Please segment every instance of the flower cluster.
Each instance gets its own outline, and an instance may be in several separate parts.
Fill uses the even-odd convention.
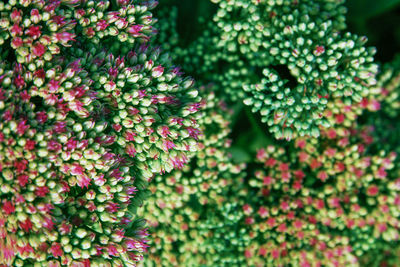
[[[381,90],[381,95],[377,98],[382,102],[383,110],[389,117],[393,118],[399,116],[400,106],[400,55],[397,55],[393,61],[389,63],[384,65],[383,69],[379,75],[377,87]]]
[[[145,222],[135,212],[149,192],[145,189],[150,178],[183,166],[197,148],[197,140],[200,133],[197,121],[202,104],[191,78],[185,78],[177,67],[172,65],[168,56],[161,54],[160,49],[150,47],[147,35],[152,31],[150,10],[154,4],[153,0],[129,6],[128,1],[116,1],[120,6],[113,19],[103,5],[110,7],[108,2],[65,0],[61,1],[25,0],[0,3],[1,22],[0,27],[2,50],[0,68],[0,215],[0,263],[9,266],[136,266],[147,246]],[[131,34],[124,52],[115,53],[110,43],[125,41],[112,38],[112,23]],[[86,35],[89,26],[102,16],[102,9],[111,29],[90,37]],[[77,23],[76,13],[82,7],[82,16],[89,15]],[[130,31],[136,26],[140,27],[139,35]],[[118,19],[127,22],[125,26],[118,25]],[[95,41],[104,37],[104,44]],[[143,43],[131,44],[138,40]],[[138,23],[147,23],[143,27]]]
[[[76,5],[66,16],[75,20],[77,24],[77,35],[81,36],[83,43],[88,42],[111,47],[113,52],[119,52],[123,44],[126,49],[131,45],[137,42],[147,42],[155,32],[155,30],[152,25],[156,22],[152,15],[151,10],[156,6],[157,2],[153,0],[144,2],[140,4],[130,4],[131,1],[123,0],[114,1],[118,4],[118,9],[110,11],[109,8],[112,1],[103,1],[85,0]]]
[[[338,98],[346,102],[360,102],[362,93],[373,83],[377,67],[373,63],[373,50],[363,48],[366,39],[349,34],[341,34],[337,33],[338,28],[335,24],[336,12],[342,10],[334,4],[329,5],[321,1],[286,1],[255,1],[251,3],[244,1],[221,1],[215,20],[225,33],[221,37],[224,46],[232,47],[239,46],[242,54],[251,55],[250,61],[257,61],[252,59],[257,57],[252,51],[264,60],[257,66],[263,68],[264,79],[259,83],[244,87],[247,97],[244,103],[252,106],[254,111],[260,111],[265,122],[271,126],[270,130],[278,137],[284,136],[290,138],[292,130],[298,132],[301,136],[305,135],[318,136],[318,124],[328,128],[327,122],[322,115],[328,102]],[[289,70],[292,83],[286,81],[280,66]],[[239,12],[239,15],[231,16]]]
[[[227,218],[218,218],[219,210],[227,204],[228,189],[234,182],[239,181],[244,165],[234,165],[227,150],[231,144],[227,136],[230,132],[229,125],[229,111],[215,96],[214,92],[209,92],[204,88],[202,92],[206,103],[199,122],[204,134],[200,136],[199,149],[192,161],[196,166],[187,167],[180,171],[175,171],[166,177],[157,176],[149,188],[154,193],[145,204],[143,211],[152,227],[153,232],[149,259],[145,261],[145,266],[197,266],[204,264],[216,263],[222,257],[217,253],[220,249],[213,247],[218,244],[212,241],[217,233],[216,228],[225,228],[227,223],[233,223]]]
[[[347,32],[345,0],[164,0],[156,12],[157,0],[11,0],[0,2],[0,266],[91,266],[95,267],[150,266],[355,266],[398,265],[399,259],[396,248],[400,243],[400,182],[398,126],[400,115],[400,57],[380,68],[374,62],[375,49],[366,47],[367,38]],[[196,88],[192,77],[187,77],[173,62],[178,63],[203,86]],[[143,255],[148,249],[151,253],[147,259]]]
[[[369,144],[375,141],[368,131],[354,129],[338,130],[334,138],[323,131],[321,139],[297,139],[293,144],[286,147],[270,146],[257,152],[257,161],[265,166],[249,179],[248,186],[242,189],[242,206],[244,217],[242,223],[251,242],[244,252],[248,264],[255,266],[286,266],[292,264],[303,266],[358,266],[358,258],[383,248],[389,242],[398,241],[399,213],[399,179],[393,171],[396,154],[381,151],[373,154],[369,153]]]
[[[26,1],[10,1],[6,4],[0,2],[0,12],[1,16],[0,25],[0,43],[5,53],[9,54],[10,58],[15,59],[19,63],[24,64],[28,67],[30,71],[34,71],[38,68],[43,67],[44,62],[51,60],[53,56],[60,53],[61,47],[70,46],[75,39],[76,35],[74,31],[76,22],[62,14],[69,8],[72,1],[52,1],[48,3],[42,0],[28,0]]]
[[[89,115],[85,108],[92,103],[89,79],[82,79],[85,73],[74,65],[58,64],[46,70],[41,69],[33,73],[18,63],[10,70],[6,71],[1,80],[1,120],[0,127],[1,209],[5,216],[5,231],[18,235],[13,266],[25,266],[39,261],[45,266],[55,266],[76,264],[90,260],[91,264],[99,266],[115,256],[124,257],[129,262],[137,261],[144,247],[144,232],[128,233],[123,223],[128,224],[132,221],[128,209],[136,191],[140,184],[142,177],[135,177],[134,169],[124,162],[124,155],[119,152],[117,147],[111,147],[116,136],[107,134],[107,123],[94,119],[87,119]],[[122,264],[120,260],[115,260],[115,266]],[[136,245],[128,248],[130,242]],[[135,230],[141,231],[139,227]]]
[[[200,23],[203,30],[199,37],[187,46],[175,42],[171,45],[176,56],[185,69],[194,73],[203,80],[223,84],[221,88],[228,86],[232,100],[241,99],[247,105],[251,106],[253,112],[260,112],[264,122],[268,124],[270,131],[278,138],[291,138],[297,135],[318,137],[320,125],[327,129],[330,125],[324,114],[328,104],[340,100],[347,105],[360,102],[364,96],[369,94],[369,86],[376,84],[377,65],[373,63],[373,56],[375,52],[373,48],[365,48],[366,38],[349,33],[341,33],[345,26],[343,1],[236,1],[214,0],[218,5],[212,22],[203,18]],[[172,15],[169,20],[175,21]]]
[[[202,107],[197,90],[193,88],[194,82],[190,77],[182,77],[182,73],[179,68],[171,65],[168,55],[160,53],[160,49],[152,48],[147,45],[140,45],[125,55],[123,54],[117,57],[106,51],[97,51],[94,47],[88,52],[78,48],[72,52],[79,57],[81,65],[91,70],[88,74],[88,79],[94,82],[90,85],[94,89],[93,100],[86,108],[84,103],[80,111],[83,117],[90,117],[109,124],[109,136],[100,137],[99,142],[106,144],[116,143],[125,152],[119,152],[134,161],[134,166],[141,175],[146,178],[151,178],[153,174],[168,172],[175,168],[182,168],[187,161],[191,153],[195,151],[199,133],[197,119],[201,115],[196,112]]]
[[[375,81],[378,67],[373,61],[375,48],[365,48],[366,38],[346,32],[344,1],[253,0],[210,0],[216,5],[204,9],[205,1],[193,1],[193,7],[216,12],[198,14],[198,22],[190,27],[191,36],[185,36],[185,27],[179,24],[183,3],[171,0],[160,3],[159,22],[160,33],[155,41],[170,51],[174,59],[187,71],[203,83],[212,82],[217,85],[217,96],[236,108],[239,115],[244,108],[234,102],[242,101],[258,114],[276,139],[294,139],[287,144],[271,139],[266,135],[267,142],[275,144],[258,151],[256,162],[250,162],[251,169],[262,163],[259,171],[249,170],[246,177],[234,177],[223,189],[214,189],[225,199],[206,214],[197,212],[198,205],[191,195],[175,196],[191,184],[193,166],[186,172],[175,172],[168,181],[158,178],[153,189],[158,197],[151,205],[154,216],[150,221],[166,217],[165,224],[154,223],[155,248],[150,259],[153,265],[192,265],[213,264],[217,266],[345,266],[373,265],[381,259],[375,255],[388,255],[391,246],[398,243],[399,210],[398,159],[393,151],[393,142],[382,144],[386,137],[397,138],[388,130],[388,120],[382,121],[378,114],[388,111],[387,117],[397,118],[398,65],[394,63],[384,68]],[[395,125],[393,118],[390,125]]]
[[[116,1],[118,10],[110,10],[111,1],[75,0],[49,1],[39,0],[29,0],[25,1],[11,1],[7,4],[1,3],[0,10],[2,19],[0,25],[0,45],[9,41],[12,48],[17,51],[17,59],[20,63],[25,62],[30,63],[35,58],[43,57],[47,60],[51,60],[51,55],[60,53],[60,45],[69,46],[76,36],[81,44],[92,43],[99,44],[101,40],[101,45],[114,48],[112,52],[118,52],[121,43],[126,42],[130,45],[124,47],[128,49],[132,44],[138,42],[147,42],[156,31],[152,26],[155,22],[150,11],[156,6],[157,2],[152,0],[137,4],[129,4],[130,1]]]
[[[392,134],[400,131],[399,125],[397,123],[400,118],[400,58],[398,55],[393,61],[385,64],[378,76],[377,85],[370,89],[375,92],[374,97],[367,102],[372,103],[375,108],[376,107],[377,112],[371,113],[366,113],[362,118],[372,127],[374,127],[374,137],[380,140],[379,146],[386,150],[395,150],[398,154],[400,151],[400,141],[396,134]],[[367,103],[365,100],[361,102]]]

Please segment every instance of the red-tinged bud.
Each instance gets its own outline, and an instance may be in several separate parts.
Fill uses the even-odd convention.
[[[38,24],[42,18],[42,17],[38,9],[31,9],[30,14],[30,19],[34,24]]]
[[[131,157],[135,157],[136,154],[136,150],[134,144],[130,143],[126,146],[126,153]]]
[[[325,51],[325,50],[324,46],[316,46],[314,51],[314,55],[317,56],[318,56],[322,55]]]
[[[2,209],[5,214],[11,214],[15,212],[15,208],[14,204],[10,201],[5,200],[3,204]]]
[[[164,71],[164,67],[163,67],[160,65],[158,66],[154,68],[153,68],[152,72],[152,76],[155,78],[157,78],[163,75]]]
[[[42,57],[46,51],[46,47],[42,44],[39,42],[37,42],[33,44],[32,48],[32,52],[35,56],[40,57]]]
[[[12,48],[16,49],[23,46],[24,44],[23,40],[21,39],[23,38],[18,37],[14,37],[11,42],[11,44]]]
[[[129,0],[117,0],[117,2],[118,6],[123,7],[121,6],[126,6],[132,2]]]
[[[132,35],[132,36],[137,37],[140,35],[140,31],[144,28],[143,27],[142,25],[134,25],[130,27],[127,32]]]
[[[25,34],[28,35],[34,39],[35,39],[39,38],[41,34],[41,29],[40,31],[41,27],[39,26],[30,26],[26,31],[25,29]]]
[[[22,36],[23,32],[23,28],[17,24],[15,24],[11,27],[10,32],[12,37]]]
[[[15,8],[14,8],[10,15],[11,20],[13,23],[17,23],[18,24],[22,19],[23,12],[22,11]]]
[[[370,185],[367,189],[367,195],[370,196],[376,196],[379,192],[379,188],[375,185]]]

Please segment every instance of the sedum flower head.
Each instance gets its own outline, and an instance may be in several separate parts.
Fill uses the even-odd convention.
[[[122,43],[129,46],[138,42],[140,43],[147,42],[155,32],[153,25],[156,21],[153,17],[151,11],[158,3],[152,0],[148,1],[133,1],[135,2],[123,0],[113,1],[103,1],[85,0],[76,6],[67,13],[68,17],[75,20],[77,24],[77,34],[83,37],[83,42],[90,42],[96,44],[101,44],[108,47]],[[109,8],[111,6],[114,8],[111,12]],[[116,8],[112,2],[116,3]],[[113,50],[114,53],[119,50]]]
[[[332,21],[334,30],[342,30],[346,28],[345,19],[346,8],[342,5],[344,1],[328,1],[324,0],[318,1],[267,0],[254,0],[250,1],[238,0],[229,1],[225,0],[212,0],[210,1],[218,5],[218,9],[213,19],[216,25],[222,32],[218,45],[222,47],[227,47],[229,51],[239,51],[243,54],[248,53],[250,57],[255,58],[251,53],[261,51],[267,42],[272,42],[281,34],[280,30],[285,27],[288,22],[300,21],[307,25],[309,20],[317,24],[321,24],[327,21]]]
[[[174,41],[169,44],[177,60],[191,73],[203,80],[217,83],[232,101],[241,100],[252,108],[252,112],[260,112],[262,118],[276,138],[293,138],[297,136],[320,136],[320,126],[325,128],[330,127],[329,121],[324,115],[330,104],[340,101],[347,105],[359,103],[370,94],[371,86],[376,84],[377,65],[373,63],[375,48],[365,48],[367,38],[344,32],[346,27],[344,18],[345,10],[342,1],[234,1],[214,0],[216,13],[212,18],[201,17],[196,25],[201,30],[198,38],[188,44]],[[177,33],[171,29],[177,20],[172,13],[168,20],[171,26],[166,29],[165,35]]]
[[[149,178],[155,173],[159,174],[170,171],[175,168],[181,168],[187,161],[190,154],[194,152],[199,134],[197,118],[201,105],[197,90],[193,88],[194,82],[192,78],[183,76],[178,67],[173,67],[167,54],[160,54],[160,48],[152,48],[147,45],[140,45],[126,54],[117,57],[106,51],[99,51],[93,47],[88,53],[81,49],[73,52],[82,56],[81,64],[91,69],[88,78],[92,80],[96,95],[92,105],[88,107],[88,117],[94,117],[109,123],[110,134],[123,150],[125,155],[135,161],[135,166],[144,177]],[[104,142],[104,138],[99,138]]]
[[[218,255],[212,238],[216,234],[215,227],[223,227],[227,221],[215,217],[220,207],[226,206],[228,196],[225,189],[238,179],[243,166],[233,164],[227,149],[231,145],[227,137],[229,133],[229,121],[226,117],[230,114],[223,103],[218,101],[213,92],[203,91],[206,103],[199,122],[204,133],[200,138],[199,150],[191,161],[195,164],[180,171],[176,171],[165,177],[157,176],[149,188],[153,192],[153,196],[145,203],[144,212],[151,215],[147,217],[153,233],[153,239],[151,243],[150,258],[145,260],[145,266],[179,266],[183,264],[194,265],[208,264],[212,262],[217,263]]]
[[[294,146],[281,147],[272,145],[257,152],[257,161],[263,164],[263,168],[255,172],[246,186],[242,189],[241,198],[243,217],[241,224],[250,242],[243,252],[248,265],[261,266],[283,266],[295,264],[303,266],[335,266],[359,266],[359,257],[379,251],[391,242],[398,240],[399,236],[397,231],[398,219],[398,180],[393,171],[396,154],[382,152],[370,153],[369,148],[374,141],[368,130],[351,128],[343,130],[338,130],[335,137],[327,135],[323,130],[320,139],[306,138],[295,139]]]
[[[383,112],[392,118],[397,117],[399,113],[400,107],[400,57],[398,54],[392,61],[384,65],[382,70],[378,78],[378,82],[376,86],[381,92],[380,96],[378,96],[378,101],[382,102]]]
[[[76,22],[70,18],[66,17],[64,13],[70,8],[70,4],[78,1],[53,1],[33,0],[19,1],[13,0],[6,3],[2,2],[0,6],[1,21],[0,22],[0,43],[5,53],[10,54],[10,58],[15,58],[18,63],[25,64],[32,71],[39,67],[43,67],[44,63],[51,60],[53,56],[59,54],[63,47],[70,47],[76,36],[74,30],[76,26]]]
[[[376,93],[366,101],[365,98],[361,103],[368,103],[368,111],[377,111],[372,113],[371,112],[365,113],[361,118],[369,123],[374,129],[373,133],[375,138],[379,140],[379,148],[389,151],[394,149],[397,153],[400,152],[399,147],[399,140],[395,134],[399,129],[397,122],[400,114],[399,98],[400,80],[400,59],[397,55],[393,61],[383,65],[377,78],[378,83],[370,89]],[[376,107],[372,109],[371,107]]]
[[[2,119],[0,126],[0,166],[1,170],[0,187],[1,209],[5,217],[3,224],[7,234],[17,236],[12,253],[13,258],[10,262],[12,266],[53,266],[87,264],[90,262],[93,266],[122,266],[122,261],[133,264],[141,259],[141,255],[145,248],[145,231],[142,226],[131,225],[138,219],[128,210],[138,205],[137,201],[143,198],[144,181],[124,159],[117,149],[111,146],[114,142],[113,137],[107,134],[107,126],[102,122],[85,118],[85,107],[91,104],[90,92],[90,84],[83,71],[66,64],[56,64],[46,71],[42,69],[33,73],[17,62],[12,70],[6,71],[1,80],[0,115]],[[95,138],[99,135],[104,135],[104,143]],[[135,196],[136,187],[142,191],[140,195]],[[133,242],[135,246],[127,245]]]
[[[128,1],[116,1],[111,5],[106,1],[10,1],[0,4],[1,19],[0,32],[2,47],[0,66],[0,212],[0,263],[9,266],[135,266],[147,248],[145,221],[136,216],[136,211],[148,194],[147,183],[152,176],[182,168],[195,151],[200,133],[197,118],[202,104],[190,77],[185,78],[176,66],[172,66],[168,56],[146,43],[152,31],[150,9],[154,8],[154,1],[140,1],[134,6]],[[77,23],[75,11],[85,9],[91,23],[108,14],[104,5],[119,9],[113,18],[128,23],[119,29],[130,33],[125,48],[116,56],[115,49],[123,46],[113,43],[125,41],[114,38],[110,31],[96,29],[96,36],[86,36],[84,31],[91,27],[84,18]],[[134,33],[131,29],[134,25],[142,27]],[[108,21],[112,28],[115,21]]]

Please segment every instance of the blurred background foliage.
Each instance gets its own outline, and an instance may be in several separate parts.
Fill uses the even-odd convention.
[[[394,55],[400,51],[400,0],[348,0],[346,4],[348,8],[347,22],[348,20],[349,31],[354,32],[358,34],[367,36],[369,40],[369,44],[377,47],[377,53],[376,58],[379,62],[384,63],[393,59]]]

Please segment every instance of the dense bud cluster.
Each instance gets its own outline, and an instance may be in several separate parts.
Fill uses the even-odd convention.
[[[400,114],[399,112],[400,74],[399,56],[397,55],[392,62],[384,64],[377,80],[378,80],[377,85],[372,89],[377,92],[376,99],[379,100],[380,108],[379,112],[369,113],[365,114],[362,118],[368,122],[373,128],[374,139],[378,140],[379,144],[375,146],[389,151],[393,150],[400,154],[400,142],[397,134],[400,130],[398,122]],[[379,243],[379,249],[364,254],[360,259],[360,266],[381,266],[392,267],[399,266],[400,262],[399,251],[399,242],[383,243]],[[395,163],[397,167],[393,174],[398,177],[400,177],[400,173],[398,169],[399,160],[397,159]],[[392,234],[397,236],[397,233]]]
[[[29,0],[0,3],[1,22],[0,29],[2,49],[0,68],[0,212],[0,237],[5,240],[0,243],[0,263],[9,266],[136,266],[147,246],[145,222],[136,215],[136,210],[148,193],[147,182],[155,174],[160,175],[175,168],[182,168],[196,148],[198,136],[197,112],[201,105],[197,90],[193,89],[193,79],[182,77],[180,70],[172,65],[169,57],[146,43],[152,31],[150,9],[155,6],[153,0],[129,6],[128,1],[117,1],[119,11],[112,12],[109,1],[54,1]],[[122,52],[115,53],[121,46],[117,42],[129,42]],[[106,29],[97,28],[103,17]],[[127,37],[122,39],[125,30]]]
[[[149,188],[154,193],[145,204],[144,211],[154,232],[152,237],[150,258],[144,262],[146,266],[199,266],[203,264],[217,263],[221,257],[219,253],[220,248],[215,248],[219,228],[228,227],[229,219],[218,218],[219,210],[229,204],[226,199],[229,195],[227,189],[240,180],[240,173],[243,169],[243,165],[234,165],[227,150],[231,144],[227,136],[230,132],[229,125],[229,112],[208,88],[203,90],[205,106],[201,113],[199,123],[204,133],[200,138],[199,149],[192,161],[196,166],[188,166],[181,171],[177,170],[165,177],[157,176]],[[224,244],[219,240],[219,244]]]
[[[243,54],[247,54],[252,58],[251,52],[257,52],[262,50],[278,39],[276,35],[281,35],[284,27],[289,25],[284,23],[297,21],[305,23],[305,27],[310,27],[309,23],[312,22],[316,25],[326,23],[326,21],[332,21],[333,30],[341,30],[345,29],[345,14],[346,10],[342,3],[345,1],[327,1],[323,0],[317,1],[304,1],[280,0],[276,1],[262,0],[247,1],[239,0],[230,1],[222,0],[211,0],[212,3],[218,4],[219,8],[214,19],[218,27],[223,33],[218,43],[219,47],[225,47],[230,51],[239,51]],[[290,28],[285,29],[290,31]]]
[[[374,104],[378,111],[373,113],[367,113],[363,118],[372,127],[374,127],[374,137],[380,140],[379,147],[389,150],[395,150],[398,154],[400,151],[400,141],[396,133],[400,131],[398,122],[400,118],[400,57],[398,56],[391,62],[384,64],[381,71],[378,76],[378,80],[377,85],[370,89],[375,92],[374,96],[369,102]]]
[[[38,67],[42,67],[45,61],[50,61],[52,56],[60,53],[61,47],[70,46],[75,39],[76,35],[74,31],[76,24],[73,20],[62,15],[64,9],[68,9],[71,1],[56,1],[49,3],[45,1],[36,0],[34,1],[9,1],[9,3],[0,3],[0,12],[1,16],[0,27],[0,42],[4,53],[10,54],[10,57],[15,58],[18,63],[26,64],[32,72]]]
[[[379,75],[379,79],[377,85],[378,89],[380,89],[381,93],[378,99],[382,102],[383,110],[389,117],[394,118],[400,115],[400,55],[398,55],[393,61],[389,63],[384,65],[383,69]]]
[[[74,54],[78,55],[82,64],[91,70],[88,76],[93,82],[92,86],[96,93],[96,100],[88,109],[87,115],[104,121],[110,121],[110,135],[115,137],[115,141],[124,152],[119,152],[134,160],[134,164],[143,177],[150,178],[155,173],[169,172],[175,168],[181,168],[187,162],[189,154],[195,150],[199,133],[196,114],[201,105],[197,90],[193,88],[194,81],[191,77],[183,78],[179,68],[172,66],[167,54],[162,55],[159,48],[152,49],[146,45],[142,45],[124,55],[117,57],[104,51],[97,52],[94,48],[88,54],[82,50],[75,50]]]
[[[15,1],[0,4],[1,19],[0,24],[0,44],[9,43],[16,52],[17,61],[21,63],[30,63],[37,58],[51,59],[52,55],[60,53],[61,46],[70,46],[72,41],[77,41],[82,44],[93,43],[98,45],[101,40],[101,45],[108,47],[126,42],[130,45],[137,42],[142,43],[148,41],[155,31],[152,26],[155,22],[150,11],[158,3],[154,1],[147,1],[140,4],[128,4],[129,1],[116,1],[118,5],[118,10],[110,11],[112,1],[74,0],[50,1],[39,0]],[[115,48],[112,52],[118,52]]]
[[[349,104],[353,102],[360,102],[363,93],[375,82],[374,78],[377,68],[373,63],[373,50],[363,48],[367,38],[360,38],[349,33],[341,34],[336,31],[343,28],[343,7],[336,3],[325,1],[255,1],[251,3],[244,1],[220,1],[220,7],[214,19],[223,32],[220,42],[235,52],[237,46],[243,55],[249,57],[250,64],[263,68],[264,79],[259,83],[249,86],[245,84],[243,88],[246,92],[245,104],[252,106],[253,111],[260,111],[264,121],[270,126],[270,130],[278,138],[282,137],[291,138],[293,130],[301,135],[319,136],[318,124],[329,128],[327,120],[322,116],[328,102],[338,98]],[[292,82],[286,81],[287,77],[282,77],[282,71],[275,71],[280,65],[289,70]]]
[[[369,86],[376,84],[377,65],[373,63],[374,48],[364,48],[367,39],[353,34],[339,32],[345,29],[343,1],[223,1],[213,1],[218,4],[212,23],[203,18],[199,21],[203,30],[199,37],[188,45],[172,43],[174,54],[186,70],[193,72],[204,80],[225,84],[220,87],[228,87],[232,100],[240,99],[252,107],[252,112],[260,112],[264,122],[268,124],[270,131],[278,138],[291,138],[297,135],[318,137],[319,133],[319,126],[331,127],[323,113],[329,103],[340,100],[349,105],[361,101],[364,96],[369,94]],[[176,19],[173,14],[167,19],[172,27]],[[168,33],[175,31],[168,29]]]
[[[394,161],[396,157],[395,153],[387,154],[383,151],[371,155],[368,148],[373,139],[367,131],[351,130],[338,131],[336,137],[326,136],[324,130],[322,139],[296,139],[294,146],[284,147],[270,146],[257,152],[257,161],[263,164],[264,168],[256,172],[249,182],[248,186],[242,189],[244,218],[242,224],[251,243],[244,251],[248,264],[252,266],[286,266],[292,264],[303,266],[358,266],[358,257],[381,249],[384,245],[399,239],[398,229],[399,201],[399,181],[397,176],[388,176],[389,171],[393,173]]]
[[[215,210],[213,216],[214,229],[202,220],[189,224],[192,232],[212,228],[215,234],[199,241],[217,255],[208,259],[207,264],[247,266],[358,266],[380,261],[375,255],[389,255],[391,245],[398,243],[398,190],[398,160],[391,144],[382,144],[386,137],[393,139],[393,132],[387,130],[388,121],[381,122],[380,112],[389,112],[389,117],[397,118],[396,101],[398,84],[396,62],[384,68],[376,80],[378,66],[373,62],[374,48],[365,48],[366,38],[346,32],[344,1],[274,1],[211,0],[215,5],[215,15],[201,14],[197,24],[192,27],[193,38],[185,38],[182,28],[178,23],[182,5],[172,0],[161,4],[159,25],[164,25],[156,42],[172,52],[173,56],[184,68],[203,82],[213,82],[223,89],[217,94],[231,103],[240,100],[251,107],[252,112],[259,112],[263,121],[276,138],[295,139],[287,145],[278,143],[258,152],[257,163],[263,163],[264,167],[258,171],[249,170],[247,177],[225,188],[226,201]],[[179,240],[183,235],[165,235],[157,241],[159,250],[152,251],[157,259],[161,249],[176,250],[168,259],[179,265],[180,261],[192,262],[173,240]],[[180,214],[182,209],[168,209],[169,218]],[[180,175],[173,180],[183,181],[187,175]],[[195,259],[196,267],[206,262]],[[178,221],[190,222],[183,215]],[[225,220],[224,227],[216,225]],[[191,238],[186,241],[192,248]],[[210,248],[205,244],[215,243]],[[392,119],[390,125],[397,125]]]
[[[347,32],[345,0],[163,0],[160,9],[152,16],[158,0],[10,0],[0,2],[0,266],[82,266],[105,267],[166,266],[399,266],[398,247],[400,243],[400,141],[398,137],[400,113],[400,57],[379,68],[374,61],[375,48],[366,48],[367,39]],[[187,77],[176,63],[206,87],[194,88],[194,78]]]

